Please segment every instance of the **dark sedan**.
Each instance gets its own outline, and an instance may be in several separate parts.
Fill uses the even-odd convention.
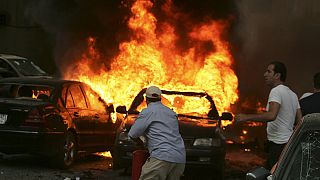
[[[32,61],[29,59],[22,57],[14,55],[6,54],[0,54],[0,78],[12,77],[16,77],[35,76],[47,76],[49,75]]]
[[[81,82],[49,78],[28,78],[5,78],[0,80],[0,152],[8,154],[27,153],[43,155],[55,161],[60,167],[69,167],[74,161],[79,152],[101,152],[111,150],[114,144],[116,127],[111,118],[112,106],[108,106],[100,97],[100,96],[87,85]]]
[[[304,180],[319,179],[320,175],[320,113],[315,113],[304,116],[303,120],[299,123],[283,151],[277,163],[271,172],[262,167],[257,168],[248,173],[246,179],[251,180],[255,179],[260,180],[268,179],[269,180]]]
[[[219,116],[213,100],[209,95],[204,92],[186,92],[162,90],[162,103],[174,109],[178,114],[180,132],[184,140],[186,151],[186,168],[185,173],[192,172],[197,170],[205,174],[211,175],[216,174],[217,179],[222,178],[224,170],[224,164],[226,151],[225,140],[221,130],[221,119],[232,120],[232,115],[229,113],[223,113],[222,117]],[[135,149],[134,143],[128,136],[128,131],[141,110],[146,107],[146,104],[144,96],[146,89],[143,89],[135,98],[127,112],[124,106],[117,107],[117,111],[126,115],[117,133],[114,149],[112,153],[113,161],[113,166],[115,169],[120,168],[126,168],[130,167],[132,159],[132,153]]]

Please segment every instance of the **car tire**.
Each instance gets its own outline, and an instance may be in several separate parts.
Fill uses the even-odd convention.
[[[66,136],[65,137],[64,144],[59,153],[57,158],[58,162],[60,168],[66,169],[70,167],[74,162],[76,160],[77,154],[77,143],[75,134],[71,132],[67,132]]]

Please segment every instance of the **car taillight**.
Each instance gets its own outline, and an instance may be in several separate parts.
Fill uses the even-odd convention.
[[[39,123],[45,123],[44,119],[40,113],[38,109],[34,109],[30,110],[23,124],[26,125],[39,125]]]

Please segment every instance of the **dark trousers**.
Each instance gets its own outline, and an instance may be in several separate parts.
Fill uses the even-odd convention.
[[[268,141],[267,147],[268,151],[268,156],[266,164],[266,168],[270,170],[271,170],[271,168],[275,165],[278,160],[281,153],[286,144],[277,144],[271,141]]]

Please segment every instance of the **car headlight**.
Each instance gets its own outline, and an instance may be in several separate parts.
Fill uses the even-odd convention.
[[[195,140],[193,144],[193,146],[212,146],[216,147],[221,146],[221,140],[217,138],[199,138],[195,139]]]

